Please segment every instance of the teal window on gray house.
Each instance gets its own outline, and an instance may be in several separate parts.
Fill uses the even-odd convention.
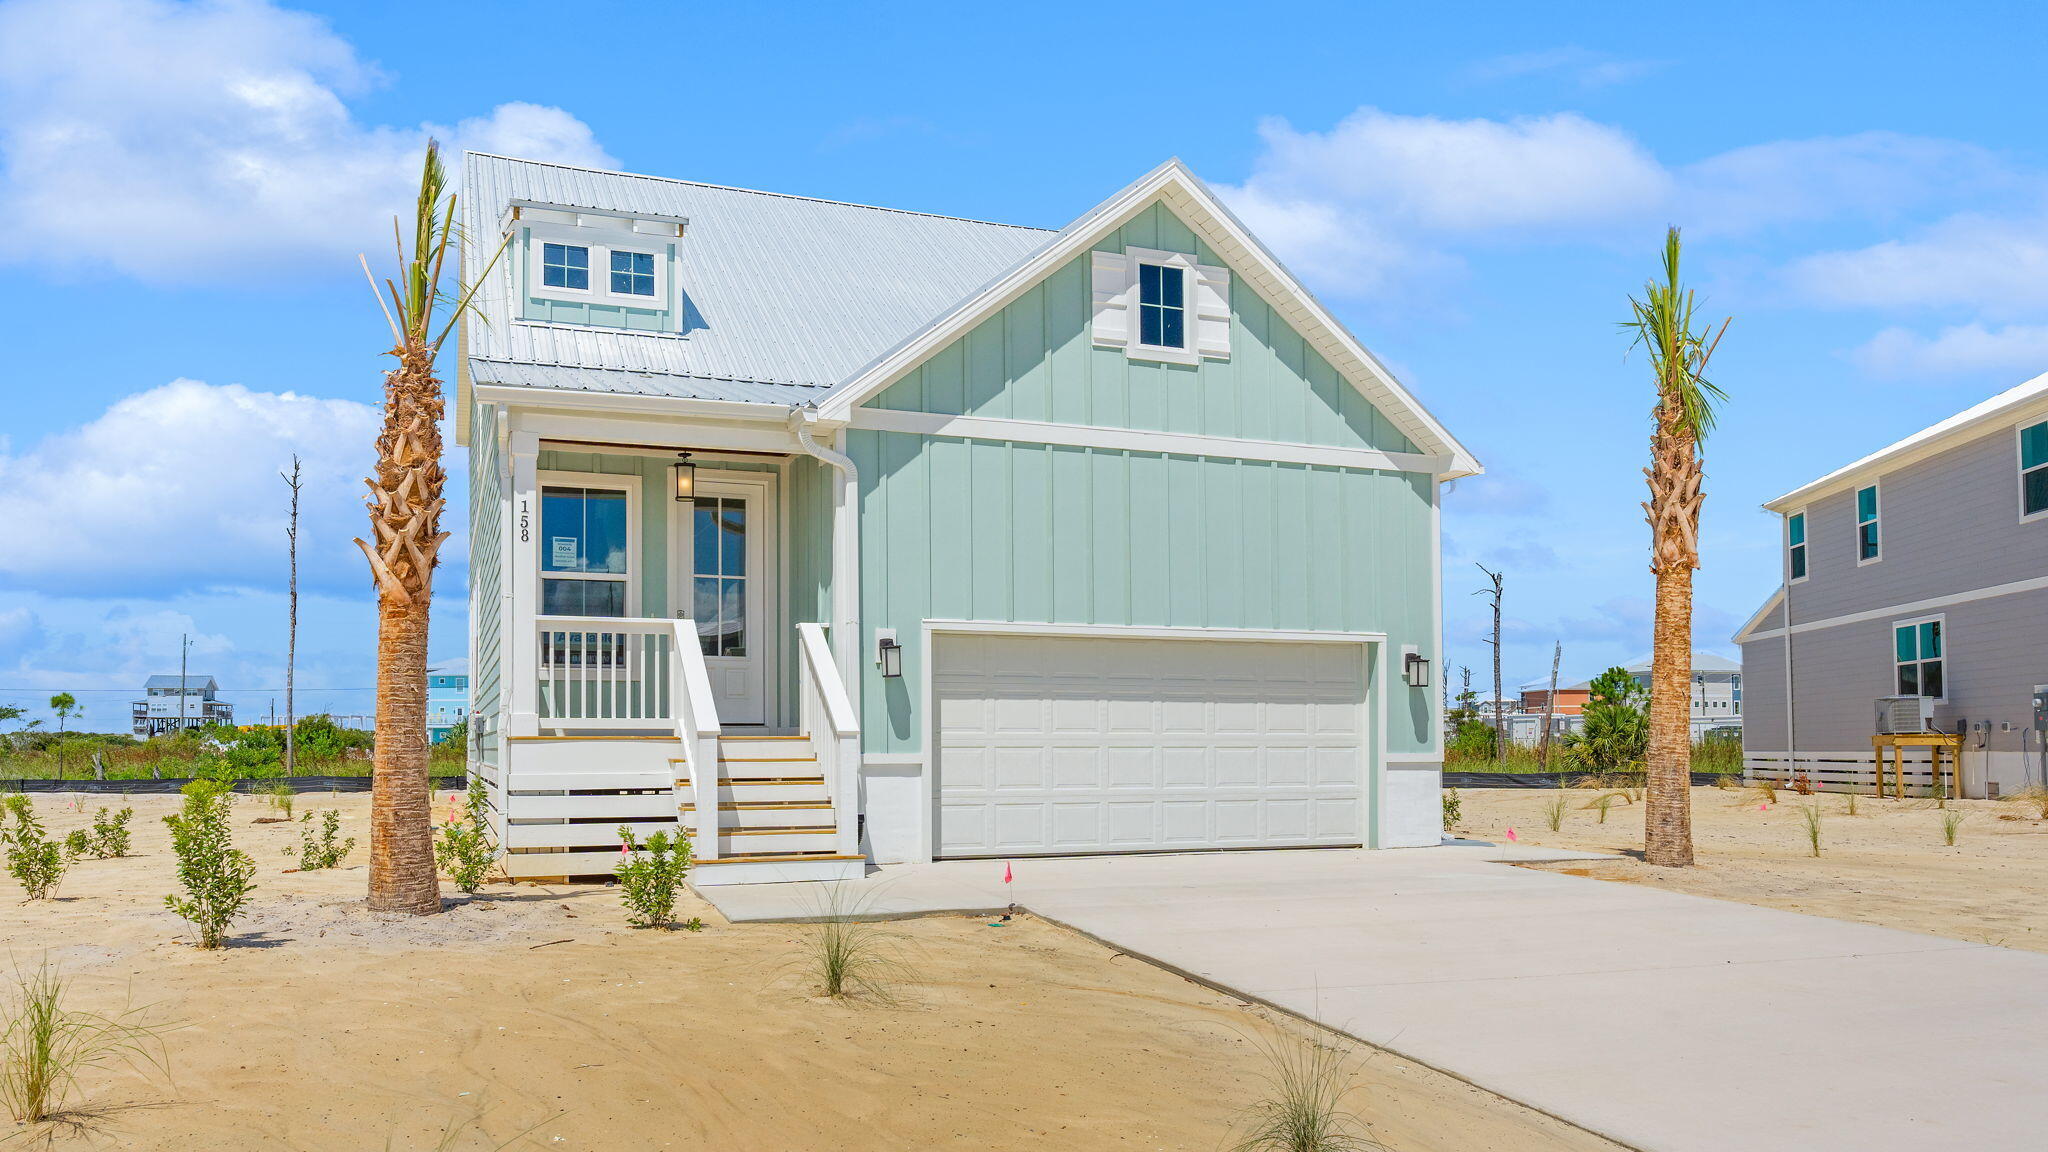
[[[1945,696],[1943,637],[1942,620],[1936,619],[1895,625],[1895,655],[1897,694],[1938,698]]]
[[[699,496],[694,502],[692,532],[693,574],[693,611],[704,656],[746,656],[746,632],[747,510],[745,500]]]
[[[1185,348],[1184,269],[1148,264],[1141,264],[1139,268],[1140,294],[1140,344],[1156,347]]]
[[[2048,420],[2022,429],[2020,433],[2020,460],[2023,515],[2030,516],[2048,511]]]
[[[543,283],[549,287],[585,290],[589,289],[589,251],[587,247],[546,242],[543,248]],[[651,261],[650,257],[650,284],[651,280]]]
[[[1858,490],[1856,494],[1857,552],[1859,562],[1873,561],[1880,557],[1880,531],[1877,487],[1873,485]]]
[[[1788,561],[1791,580],[1798,580],[1805,578],[1807,574],[1807,555],[1805,513],[1796,513],[1787,518]]]
[[[611,293],[618,295],[655,296],[654,256],[650,253],[614,250],[611,254]]]
[[[629,568],[628,499],[625,490],[614,489],[547,486],[542,488],[541,519],[542,613],[552,615],[617,617],[626,615]]]

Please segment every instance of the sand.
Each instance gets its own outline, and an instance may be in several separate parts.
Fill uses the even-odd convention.
[[[1676,891],[2028,950],[2048,951],[2048,904],[2038,898],[2048,887],[2048,827],[2031,808],[2000,801],[1949,801],[1950,808],[1965,813],[1954,847],[1943,844],[1942,813],[1927,799],[1886,800],[1857,796],[1857,816],[1847,815],[1848,796],[1831,792],[1808,797],[1781,789],[1775,804],[1756,791],[1697,787],[1692,790],[1696,868],[1654,868],[1632,858],[1589,865],[1553,865],[1548,868]],[[1599,793],[1575,788],[1560,832],[1550,832],[1542,808],[1556,793],[1550,790],[1468,789],[1461,792],[1464,817],[1459,834],[1495,841],[1512,825],[1523,844],[1640,853],[1643,831],[1642,806],[1614,801],[1602,825],[1598,813],[1581,807]],[[1822,855],[1811,856],[1802,806],[1817,805],[1821,812]]]
[[[259,861],[255,903],[227,949],[203,953],[162,902],[173,883],[164,815],[176,798],[135,797],[135,858],[80,862],[51,902],[25,903],[10,879],[0,878],[0,938],[16,966],[47,956],[74,977],[73,1006],[105,1011],[133,1002],[165,1026],[170,1078],[122,1068],[87,1073],[69,1122],[35,1131],[54,1148],[215,1149],[888,1149],[1213,1149],[1227,1146],[1233,1124],[1266,1090],[1259,1041],[1299,1044],[1307,1030],[1029,917],[1001,928],[976,918],[936,917],[891,924],[912,974],[897,1004],[836,1002],[816,996],[801,962],[810,927],[728,924],[692,896],[681,912],[706,920],[701,934],[631,929],[614,890],[602,885],[498,885],[434,918],[389,920],[362,910],[363,850],[337,871],[292,874],[293,826],[251,821],[271,813],[261,801],[243,799],[235,812],[237,842]],[[1607,1150],[1617,1146],[1389,1053],[1366,1050],[1350,1106],[1389,1148],[1405,1150]],[[340,808],[346,835],[367,839],[365,797],[301,796],[300,811]],[[89,821],[64,798],[39,796],[35,806],[59,835]]]

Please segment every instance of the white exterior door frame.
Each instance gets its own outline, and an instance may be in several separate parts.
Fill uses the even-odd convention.
[[[784,712],[781,689],[782,607],[781,507],[777,472],[724,470],[702,465],[696,469],[696,492],[701,496],[735,496],[747,499],[750,521],[746,535],[748,543],[745,563],[747,655],[743,661],[722,657],[705,657],[715,693],[719,697],[721,723],[775,725]],[[671,615],[680,618],[693,612],[694,503],[670,499],[668,576],[671,593]],[[726,714],[726,694],[719,689],[735,675],[743,678],[760,707]]]
[[[1364,809],[1361,842],[1368,848],[1378,848],[1383,841],[1383,779],[1387,758],[1387,638],[1384,633],[1301,630],[1264,630],[1183,626],[1089,625],[1024,622],[925,619],[920,633],[923,713],[922,794],[920,809],[919,862],[930,862],[935,858],[939,763],[938,712],[934,640],[937,635],[974,633],[1031,636],[1347,644],[1357,646],[1365,690],[1360,706],[1360,720],[1371,728],[1362,749],[1367,761],[1362,767]]]

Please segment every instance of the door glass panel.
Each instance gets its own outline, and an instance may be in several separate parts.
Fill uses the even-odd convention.
[[[746,656],[744,639],[745,635],[745,610],[744,581],[736,579],[725,579],[723,583],[720,642],[720,656]]]
[[[746,611],[747,511],[746,500],[730,497],[700,496],[695,502],[692,517],[692,610],[697,623],[702,653],[707,656],[742,657],[747,655]]]
[[[719,518],[720,532],[722,574],[730,576],[744,575],[746,569],[745,558],[745,546],[746,510],[744,504],[738,501],[723,501]]]
[[[693,513],[693,572],[701,574],[716,574],[719,570],[717,529],[718,511],[719,499],[699,497],[695,502]]]

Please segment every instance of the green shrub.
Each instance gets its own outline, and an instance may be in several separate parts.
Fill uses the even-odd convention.
[[[692,849],[688,835],[679,831],[673,835],[665,831],[654,833],[644,845],[637,843],[629,827],[621,826],[619,832],[627,852],[615,869],[630,921],[635,927],[674,928],[673,916],[677,896],[691,865]],[[679,926],[690,931],[702,930],[702,920],[693,918]]]
[[[6,797],[0,812],[0,846],[4,846],[8,870],[21,885],[30,900],[47,899],[53,895],[67,867],[62,844],[48,837],[35,814],[29,796],[14,793]]]
[[[71,833],[66,842],[67,851],[74,857],[89,855],[101,859],[127,857],[132,838],[127,825],[134,815],[134,809],[127,807],[111,814],[109,809],[102,807],[96,811],[90,831],[78,830]]]
[[[192,924],[199,934],[199,948],[218,948],[228,926],[239,917],[251,891],[255,864],[247,853],[232,847],[230,820],[232,799],[225,787],[215,782],[197,779],[183,788],[184,799],[181,814],[164,817],[171,830],[178,878],[187,896],[166,895],[166,907]]]
[[[300,871],[332,869],[342,864],[355,845],[354,838],[339,840],[340,816],[339,811],[329,810],[322,813],[317,828],[314,823],[314,813],[308,812],[301,815],[301,844],[298,851]],[[289,855],[292,850],[287,847],[284,852]]]
[[[296,791],[289,782],[280,779],[261,787],[260,792],[274,809],[281,813],[284,819],[289,820],[293,819]]]
[[[1443,789],[1441,800],[1442,810],[1442,831],[1449,833],[1462,819],[1462,800],[1457,788]]]
[[[1603,771],[1637,769],[1646,757],[1648,738],[1647,693],[1631,674],[1620,668],[1610,668],[1590,682],[1588,702],[1582,707],[1583,727],[1562,737],[1567,754],[1579,767]]]
[[[435,849],[436,862],[462,892],[472,894],[478,892],[499,856],[499,847],[492,833],[490,819],[491,806],[486,783],[479,776],[471,775],[462,816],[453,816],[437,831]]]

